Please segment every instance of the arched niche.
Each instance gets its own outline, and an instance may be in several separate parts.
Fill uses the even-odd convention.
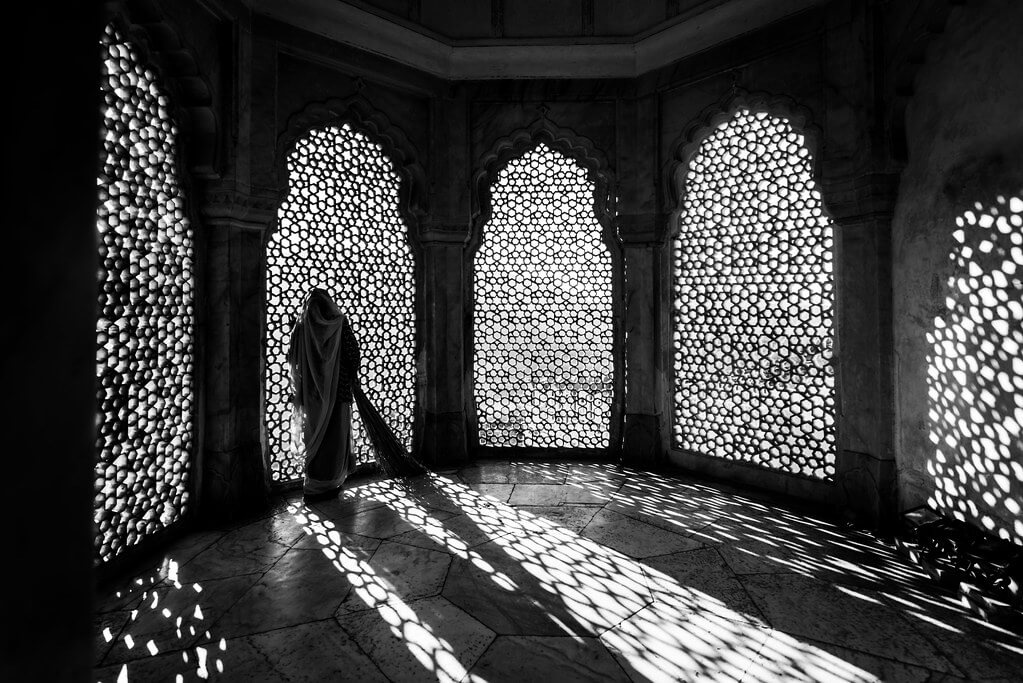
[[[750,464],[792,475],[831,482],[836,473],[838,434],[838,391],[836,373],[835,227],[820,195],[816,156],[818,133],[806,111],[788,99],[741,93],[708,110],[687,129],[678,143],[668,176],[674,205],[670,223],[671,265],[671,449]]]
[[[406,447],[411,448],[419,419],[416,401],[416,372],[420,340],[420,247],[418,236],[421,212],[418,203],[424,175],[411,145],[402,133],[363,99],[315,103],[292,117],[278,144],[277,171],[283,189],[277,215],[266,235],[264,249],[264,444],[270,480],[277,485],[285,485],[301,477],[303,465],[290,406],[290,372],[286,363],[291,327],[310,288],[325,287],[348,315],[360,343],[362,387]],[[372,450],[356,409],[353,433],[357,463],[372,461]]]
[[[615,207],[613,175],[603,154],[587,139],[554,125],[544,116],[532,125],[497,140],[479,162],[473,177],[474,221],[467,254],[466,300],[471,302],[467,339],[467,385],[471,390],[469,413],[471,440],[480,453],[497,448],[504,452],[565,452],[607,455],[618,452],[620,442],[624,368],[621,293],[621,251],[613,227]],[[542,177],[526,181],[518,164],[523,161],[541,175],[552,173],[551,164],[570,181],[554,183],[560,188],[573,187],[574,206],[556,197],[549,197],[555,208],[544,225],[525,225],[526,230],[504,245],[503,263],[523,266],[522,272],[504,271],[504,282],[491,271],[485,274],[489,230],[509,216],[493,200],[510,194],[499,187],[511,172],[527,196],[541,191]],[[573,270],[557,264],[554,254],[570,236],[557,234],[553,226],[558,213],[572,225],[590,225],[590,250],[598,244],[606,260],[606,275],[601,284],[579,281],[578,290],[590,289],[606,300],[602,315],[594,315],[597,308],[580,304],[571,308],[555,295],[547,302],[536,294],[573,287],[566,279]],[[601,345],[603,373],[588,368],[582,343],[567,338],[580,330],[604,329],[606,324],[606,344]],[[594,420],[582,412],[587,401],[600,411],[600,440],[595,439],[596,425],[585,438],[571,435],[571,425]],[[515,210],[527,221],[541,213],[541,206],[525,206],[540,197],[526,197]],[[514,285],[513,297],[500,304],[486,292],[509,294],[505,285]],[[496,338],[484,341],[479,332],[485,329]],[[517,347],[494,352],[497,346]],[[522,337],[533,328],[533,339]],[[497,375],[508,376],[500,384]],[[578,193],[585,186],[585,199]],[[500,259],[490,258],[491,267]]]

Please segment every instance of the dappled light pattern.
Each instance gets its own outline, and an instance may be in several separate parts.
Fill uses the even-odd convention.
[[[583,166],[541,143],[504,167],[492,188],[492,216],[482,229],[482,243],[474,261],[474,385],[480,445],[503,447],[606,448],[609,444],[614,365],[613,361],[612,260],[594,211],[595,187]]]
[[[136,47],[108,24],[101,39],[102,150],[100,160],[97,219],[99,263],[97,335],[97,447],[95,493],[96,553],[98,561],[106,561],[181,518],[189,502],[189,479],[193,441],[194,258],[193,233],[186,215],[179,175],[178,127],[170,113],[170,102],[154,71],[143,63]]]
[[[741,109],[704,139],[688,165],[678,235],[673,244],[674,292],[674,447],[684,450],[751,463],[781,471],[829,480],[835,474],[835,387],[832,357],[834,330],[833,225],[825,213],[813,176],[811,156],[804,139],[784,118]]]
[[[266,424],[272,480],[281,481],[299,479],[305,466],[300,444],[292,443],[291,377],[287,357],[292,327],[311,288],[327,289],[350,320],[361,349],[361,386],[405,447],[411,448],[415,373],[415,291],[414,256],[408,240],[406,224],[399,212],[400,178],[381,146],[347,124],[310,131],[288,155],[289,194],[278,210],[278,225],[267,245],[266,307]],[[353,408],[353,438],[357,463],[375,459],[357,409]]]
[[[185,583],[179,580],[177,561],[170,559],[165,561],[159,571],[147,576],[136,578],[131,584],[115,592],[114,599],[134,606],[127,621],[121,627],[101,626],[99,637],[106,648],[118,650],[116,658],[129,660],[107,669],[110,675],[98,675],[95,680],[102,683],[125,683],[129,681],[150,679],[143,671],[148,657],[172,656],[176,663],[161,668],[164,675],[174,673],[179,681],[186,675],[189,680],[219,678],[225,673],[224,653],[228,650],[227,640],[213,636],[208,618],[204,613],[204,587],[197,582]]]
[[[1000,196],[993,204],[977,204],[957,218],[951,253],[952,271],[945,284],[945,309],[935,317],[933,329],[926,337],[931,350],[927,358],[930,440],[934,451],[926,467],[935,485],[928,504],[940,512],[977,525],[991,533],[1023,545],[1023,307],[1023,193],[1013,197]]]
[[[212,596],[210,636],[169,651],[154,637],[164,655],[129,660],[129,670],[166,657],[175,670],[188,648],[219,643],[218,633],[228,637],[228,648],[216,656],[234,680],[441,680],[445,681],[550,680],[681,681],[689,680],[826,681],[1013,679],[1023,664],[1018,634],[980,621],[891,547],[868,534],[780,504],[776,499],[668,474],[655,474],[603,464],[560,461],[482,461],[455,471],[429,474],[407,480],[350,479],[338,498],[309,504],[292,495],[266,517],[190,544],[193,560],[183,561],[179,577],[209,576]],[[135,627],[136,642],[146,642],[148,629]],[[176,590],[160,586],[162,606]],[[123,657],[106,655],[105,672]],[[128,631],[114,628],[117,644]]]

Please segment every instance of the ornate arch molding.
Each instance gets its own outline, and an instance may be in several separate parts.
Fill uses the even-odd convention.
[[[299,141],[312,130],[332,125],[340,126],[347,123],[380,145],[399,176],[399,211],[408,226],[409,234],[415,244],[419,245],[422,220],[426,212],[422,201],[426,194],[426,175],[415,148],[404,132],[391,123],[387,116],[375,108],[361,94],[344,99],[332,99],[325,102],[312,103],[289,118],[284,131],[279,137],[275,154],[275,167],[279,198],[278,204],[287,196],[290,181],[287,169],[287,158]],[[271,226],[271,234],[276,228],[276,219]]]
[[[706,109],[686,127],[675,144],[669,167],[664,175],[668,184],[664,196],[669,198],[670,229],[668,235],[669,239],[676,236],[678,229],[678,218],[683,209],[689,166],[705,138],[719,126],[728,121],[740,110],[745,109],[754,112],[763,112],[786,119],[795,130],[804,136],[804,144],[811,153],[813,178],[819,189],[822,185],[820,174],[822,129],[814,123],[812,111],[789,97],[760,92],[753,93],[737,90]]]
[[[157,5],[150,0],[114,0],[104,4],[102,15],[103,25],[111,23],[129,40],[135,45],[146,64],[156,72],[161,83],[169,92],[175,117],[182,129],[187,168],[194,177],[205,179],[216,179],[220,177],[219,166],[218,122],[213,102],[213,95],[208,79],[203,75],[197,53],[185,44],[176,25],[165,17]]]
[[[916,27],[906,30],[913,33],[900,41],[900,48],[895,53],[887,70],[889,103],[887,114],[889,138],[892,154],[896,161],[904,163],[908,160],[908,145],[906,125],[907,108],[915,95],[919,73],[929,62],[934,60],[934,46],[942,41],[938,40],[945,31],[955,13],[965,11],[966,0],[940,0],[935,3],[927,17]]]
[[[594,145],[593,141],[566,128],[559,127],[543,115],[531,124],[496,140],[489,150],[482,156],[472,177],[472,233],[470,237],[468,252],[471,258],[482,242],[483,228],[492,216],[492,195],[491,188],[509,162],[543,143],[574,160],[586,170],[588,180],[595,183],[594,212],[603,230],[605,242],[611,245],[616,244],[613,232],[613,223],[615,204],[614,188],[615,180],[606,156]]]
[[[624,414],[625,335],[624,314],[624,276],[622,248],[615,231],[616,179],[606,156],[589,138],[576,134],[573,130],[560,127],[548,119],[544,110],[538,120],[496,140],[487,152],[481,156],[472,177],[472,231],[465,254],[466,276],[463,280],[465,301],[470,302],[465,321],[465,380],[470,401],[468,405],[470,442],[478,448],[478,419],[472,399],[475,351],[472,310],[475,306],[474,277],[473,273],[475,256],[482,243],[484,227],[492,216],[492,187],[501,172],[513,160],[543,143],[572,159],[586,170],[588,180],[595,184],[593,209],[612,260],[612,294],[614,385],[610,419],[609,454],[614,455],[620,453]]]

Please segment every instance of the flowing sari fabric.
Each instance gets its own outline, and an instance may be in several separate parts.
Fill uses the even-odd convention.
[[[289,357],[295,394],[292,424],[292,443],[304,450],[305,462],[304,493],[308,496],[328,495],[340,488],[355,464],[351,441],[352,387],[356,380],[359,364],[358,345],[348,320],[325,290],[314,288],[307,299],[300,318],[293,329]]]

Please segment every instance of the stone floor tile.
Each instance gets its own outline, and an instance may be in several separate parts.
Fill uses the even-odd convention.
[[[420,511],[408,509],[394,509],[389,506],[382,506],[367,510],[360,514],[333,521],[335,529],[342,534],[354,534],[384,540],[415,529],[417,522],[425,521],[426,517]],[[442,521],[454,515],[441,511],[429,511],[429,517],[433,520]]]
[[[364,588],[349,593],[338,609],[338,614],[369,609],[375,609],[387,603],[399,601],[407,602],[411,600],[437,595],[444,584],[452,557],[447,553],[388,541],[381,544],[367,563],[359,565],[364,571],[347,567],[347,577],[349,581]]]
[[[402,602],[387,604],[378,611],[366,611],[339,616],[338,621],[347,634],[356,641],[389,679],[394,682],[435,680],[442,681],[461,681],[494,638],[494,632],[440,596],[406,603]]]
[[[588,505],[560,505],[556,506],[532,506],[519,508],[520,512],[542,518],[558,526],[569,530],[575,533],[580,533],[599,511],[600,507]]]
[[[330,618],[349,593],[351,585],[346,574],[336,565],[331,549],[292,549],[253,585],[240,598],[215,625],[215,634],[219,637],[231,638],[312,621]]]
[[[740,621],[725,620],[715,614],[698,611],[679,612],[675,606],[655,602],[634,614],[600,636],[601,641],[635,681],[737,681],[743,679],[748,668],[756,661],[757,655],[769,635],[768,631]]]
[[[601,510],[583,530],[582,535],[634,558],[643,558],[682,551],[700,547],[700,543],[675,533],[667,531],[638,520],[606,510]]]
[[[417,529],[392,537],[391,542],[458,554],[505,534],[502,530],[490,528],[484,529],[473,519],[464,513],[437,523],[423,526]]]
[[[1023,635],[978,620],[952,596],[932,589],[926,584],[924,590],[912,588],[894,592],[882,592],[885,602],[900,611],[901,616],[930,641],[961,674],[972,679],[1019,679],[1023,670]]]
[[[468,484],[473,489],[486,496],[493,499],[498,502],[507,503],[515,484],[485,483]]]
[[[743,586],[714,548],[698,548],[692,550],[649,558],[642,561],[648,578],[653,599],[668,605],[677,604],[680,610],[699,609],[714,611],[728,619],[739,619],[763,626],[767,625],[759,609],[747,593]]]
[[[244,638],[192,647],[187,650],[167,653],[103,667],[95,670],[93,680],[102,683],[113,683],[119,680],[123,669],[126,681],[200,681],[207,680],[276,681],[285,680],[266,657]]]
[[[116,641],[120,641],[120,634],[131,619],[131,611],[125,610],[123,611],[113,611],[95,614],[93,622],[94,634],[94,640],[93,657],[95,665],[100,665],[104,660]]]
[[[208,581],[201,584],[179,584],[181,587],[161,586],[144,594],[142,602],[111,646],[103,663],[110,664],[154,656],[153,651],[161,653],[185,650],[198,643],[219,639],[214,625],[259,578],[257,574]]]
[[[597,638],[534,636],[498,636],[471,670],[466,682],[481,683],[519,683],[523,681],[556,681],[560,683],[587,683],[593,681],[604,681],[630,683],[629,677]]]
[[[508,502],[514,506],[553,506],[563,504],[566,498],[566,487],[562,485],[546,484],[516,484]]]
[[[497,484],[504,484],[515,483],[513,479],[516,468],[514,464],[504,461],[478,461],[474,464],[463,468],[458,473],[459,478],[464,482],[470,484],[486,483]]]
[[[567,464],[556,462],[552,463],[548,462],[538,461],[534,462],[520,462],[515,465],[509,482],[519,484],[562,484],[566,482],[569,470]]]
[[[283,514],[271,519],[261,520],[226,533],[216,542],[200,552],[190,561],[182,565],[178,572],[181,582],[200,582],[233,576],[264,572],[285,554],[290,546],[304,535],[301,527],[291,514]]]
[[[590,481],[584,482],[568,483],[565,487],[565,502],[571,504],[604,505],[611,501],[615,493],[621,488],[621,484],[609,481]]]
[[[774,628],[794,636],[802,636],[938,671],[950,672],[950,665],[930,643],[875,594],[854,591],[798,574],[763,574],[742,577],[742,581],[751,597]]]
[[[337,547],[342,543],[347,548],[364,552],[370,554],[381,544],[382,540],[350,533],[342,534],[334,529],[321,524],[313,524],[305,526],[305,535],[293,545],[291,549],[315,550],[327,547]]]
[[[458,559],[453,560],[442,595],[498,634],[533,635],[593,635],[593,629],[576,618],[559,597],[545,590],[539,580],[494,541],[476,548],[483,562]]]
[[[304,507],[309,507],[325,519],[336,520],[354,516],[385,505],[383,501],[368,497],[363,497],[356,494],[343,491],[340,496],[308,504],[302,503]]]
[[[746,680],[787,682],[798,681],[813,683],[823,680],[854,681],[881,681],[895,683],[965,683],[966,679],[956,675],[879,657],[845,647],[806,638],[790,639],[777,636],[761,649],[754,664],[747,672]],[[815,655],[804,661],[792,656],[793,651],[812,651]],[[823,663],[827,668],[820,668]]]
[[[371,683],[387,683],[387,679],[373,662],[333,619],[329,619],[261,633],[242,640],[247,641],[267,659],[272,662],[275,675],[273,680],[316,683],[328,681],[355,681]],[[227,647],[229,651],[235,641],[230,641]],[[256,678],[251,681],[269,680]]]
[[[568,463],[568,471],[567,484],[594,483],[609,485],[620,485],[626,482],[630,476],[630,471],[611,463],[592,462],[590,463]]]

